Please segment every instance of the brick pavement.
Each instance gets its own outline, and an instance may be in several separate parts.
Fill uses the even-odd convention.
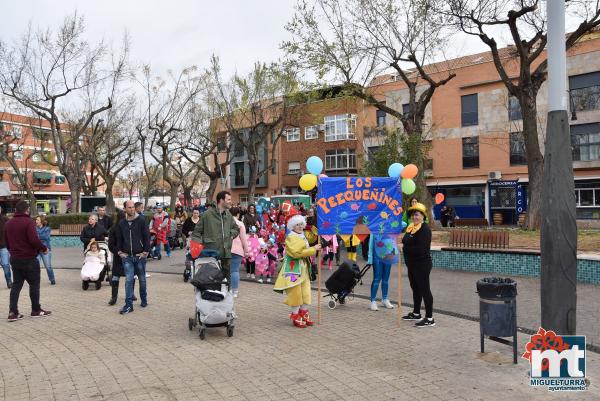
[[[199,339],[197,333],[188,331],[187,322],[193,307],[192,287],[181,280],[180,276],[154,273],[148,280],[150,306],[126,316],[119,315],[117,306],[108,307],[109,290],[105,286],[99,291],[81,291],[78,271],[61,269],[56,272],[59,285],[52,287],[44,282],[42,286],[42,305],[52,310],[53,316],[43,319],[26,319],[14,323],[0,322],[0,400],[262,400],[499,400],[587,400],[600,398],[600,356],[588,352],[587,371],[591,385],[587,393],[559,394],[529,387],[525,361],[513,366],[509,347],[488,341],[486,354],[479,354],[478,323],[438,314],[436,328],[418,329],[405,322],[396,328],[394,311],[367,312],[364,300],[352,302],[333,311],[324,309],[322,326],[304,329],[293,328],[287,319],[288,309],[281,303],[283,296],[273,292],[270,286],[243,282],[236,308],[239,315],[234,337],[228,338],[223,329],[210,329],[204,342]],[[0,289],[0,308],[7,310],[8,290]],[[28,297],[22,293],[21,310],[28,313]],[[519,335],[520,350],[528,337]]]
[[[475,284],[478,279],[495,274],[452,271],[434,269],[432,273],[431,282],[435,308],[467,316],[479,317],[479,307]],[[578,333],[586,335],[590,344],[600,347],[600,286],[579,283],[578,288],[577,325]],[[518,282],[518,325],[528,329],[537,330],[541,319],[540,304],[540,282],[539,278],[519,277],[511,277]],[[148,271],[172,272],[183,272],[183,251],[178,250],[173,253],[173,258],[164,258],[160,261],[152,261],[148,263]],[[80,268],[79,249],[61,248],[54,250],[54,258],[56,266]],[[357,286],[356,293],[365,296],[369,296],[372,274],[370,270],[363,281],[363,286]],[[403,303],[412,304],[412,295],[404,267],[403,280]],[[397,271],[394,268],[390,282],[390,299],[396,301]],[[356,300],[361,306],[368,307],[367,300]],[[324,269],[323,281],[329,276],[330,272]],[[359,255],[359,264],[364,263]]]

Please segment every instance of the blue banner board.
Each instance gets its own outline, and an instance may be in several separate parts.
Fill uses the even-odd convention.
[[[379,177],[325,177],[319,179],[316,201],[318,231],[320,235],[342,234],[347,235],[351,234],[364,235],[372,233],[376,234],[397,235],[402,232],[402,192],[397,178]]]

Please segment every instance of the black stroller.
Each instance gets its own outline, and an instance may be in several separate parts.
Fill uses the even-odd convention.
[[[336,309],[337,303],[344,304],[348,296],[354,297],[354,288],[359,282],[362,286],[362,277],[364,276],[371,266],[370,264],[365,265],[361,270],[357,265],[345,260],[339,267],[326,281],[325,285],[329,293],[323,297],[330,297],[328,304],[329,309]]]

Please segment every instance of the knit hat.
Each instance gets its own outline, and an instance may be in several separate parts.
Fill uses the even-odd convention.
[[[409,214],[413,214],[411,212],[417,211],[422,213],[423,217],[427,215],[427,210],[425,206],[421,203],[416,203],[416,204],[410,207],[409,206],[408,212],[409,210]]]
[[[305,217],[299,214],[294,214],[296,215],[290,215],[286,220],[286,225],[289,230],[292,231],[295,226],[301,223],[302,227],[302,228],[306,227],[306,221]]]

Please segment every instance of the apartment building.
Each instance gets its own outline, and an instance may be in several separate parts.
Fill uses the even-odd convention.
[[[64,176],[59,172],[57,168],[45,162],[41,151],[45,152],[45,159],[52,161],[55,156],[55,152],[47,125],[36,119],[8,113],[0,113],[0,134],[2,138],[2,143],[8,146],[22,175],[24,175],[32,187],[36,197],[37,202],[36,206],[39,211],[61,213],[65,212],[70,201],[70,193],[68,184]],[[14,169],[6,159],[0,159],[0,205],[5,210],[12,210],[17,201],[26,196],[26,190],[21,184]]]

